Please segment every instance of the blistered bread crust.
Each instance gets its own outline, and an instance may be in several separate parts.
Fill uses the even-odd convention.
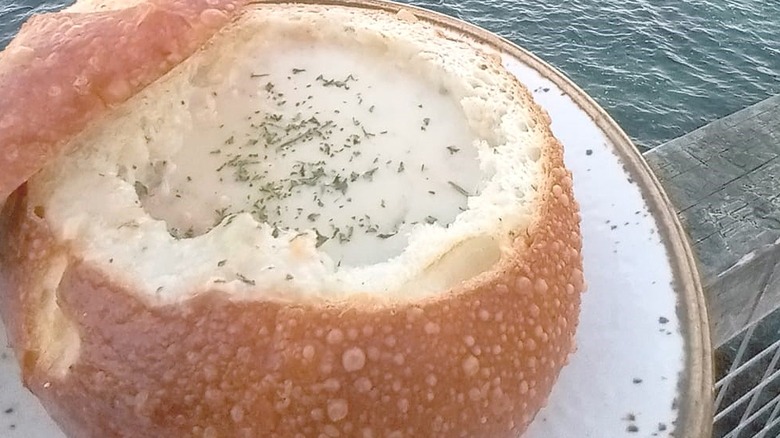
[[[540,152],[544,173],[537,186],[539,192],[533,224],[514,241],[514,252],[489,271],[435,297],[394,304],[366,300],[291,304],[256,300],[235,301],[223,292],[206,292],[180,303],[155,306],[130,286],[117,282],[95,265],[83,261],[65,242],[57,242],[48,228],[44,214],[21,186],[9,199],[0,215],[0,312],[20,362],[24,380],[67,434],[76,437],[180,437],[316,437],[320,436],[407,437],[515,437],[525,430],[548,396],[560,370],[573,348],[583,282],[578,208],[573,196],[571,175],[564,166],[561,147],[548,130]],[[76,357],[63,371],[44,349],[51,345],[51,331],[42,330],[42,302],[56,296],[58,325],[77,331]],[[549,127],[549,119],[533,104],[528,92],[517,86],[518,98],[527,103],[537,123]],[[42,287],[54,275],[54,287]]]
[[[0,202],[42,167],[67,151],[68,140],[85,128],[90,122],[102,116],[188,57],[226,23],[246,0],[153,0],[143,3],[132,0],[116,0],[112,4],[130,7],[107,11],[103,2],[81,1],[68,12],[37,15],[25,23],[18,35],[0,54],[0,175]],[[101,12],[87,12],[92,6]]]
[[[550,135],[543,152],[545,175],[536,221],[523,237],[516,239],[517,257],[502,263],[479,283],[447,291],[435,299],[395,306],[375,306],[365,303],[299,306],[257,301],[232,302],[225,294],[207,293],[177,305],[153,308],[121,284],[117,284],[93,266],[70,257],[56,293],[61,310],[80,332],[80,355],[63,378],[54,378],[36,362],[35,340],[27,338],[41,296],[36,296],[38,278],[57,254],[67,254],[67,246],[56,242],[21,190],[5,205],[0,238],[7,246],[0,256],[2,271],[2,314],[21,362],[25,381],[67,433],[82,437],[135,436],[202,436],[209,437],[366,436],[387,437],[458,436],[511,437],[524,430],[547,398],[558,372],[573,349],[583,281],[580,251],[579,219],[569,172],[563,166],[560,146]]]

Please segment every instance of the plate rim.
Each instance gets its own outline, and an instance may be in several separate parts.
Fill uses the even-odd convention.
[[[678,297],[677,313],[683,338],[686,367],[681,374],[678,388],[680,399],[674,399],[679,412],[675,423],[675,437],[700,437],[711,436],[713,424],[713,351],[707,306],[697,262],[688,237],[664,188],[632,141],[612,117],[591,97],[567,76],[534,54],[505,38],[462,20],[418,6],[405,4],[387,0],[256,0],[249,2],[255,4],[270,4],[291,3],[342,6],[380,10],[395,13],[403,9],[413,12],[417,18],[458,31],[524,63],[555,84],[582,110],[587,114],[612,144],[624,168],[634,180],[657,223],[662,242],[667,252],[674,280],[674,290]]]

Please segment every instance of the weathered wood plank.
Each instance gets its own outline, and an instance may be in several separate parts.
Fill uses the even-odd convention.
[[[709,305],[715,345],[721,345],[747,325],[762,318],[780,305],[780,96],[775,96],[651,150],[644,155],[664,186],[689,234],[698,258]]]

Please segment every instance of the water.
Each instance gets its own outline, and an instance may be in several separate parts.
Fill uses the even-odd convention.
[[[476,24],[496,33],[530,50],[568,75],[606,109],[642,149],[650,148],[780,92],[780,16],[780,0],[411,0],[404,0]],[[0,47],[4,47],[26,17],[32,13],[59,9],[73,0],[0,0]]]

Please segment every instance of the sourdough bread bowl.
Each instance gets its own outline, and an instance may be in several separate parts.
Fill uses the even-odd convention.
[[[257,437],[318,436],[413,437],[426,436],[513,437],[523,432],[543,404],[573,348],[583,282],[578,209],[560,143],[551,134],[548,118],[488,47],[419,19],[407,9],[397,13],[345,6],[242,4],[223,1],[175,0],[150,2],[80,2],[68,13],[45,17],[27,26],[0,58],[0,86],[9,91],[0,106],[22,108],[0,120],[4,172],[0,193],[10,193],[0,216],[0,310],[27,385],[68,435],[76,437],[155,436]],[[56,67],[63,72],[51,82],[34,82]]]

